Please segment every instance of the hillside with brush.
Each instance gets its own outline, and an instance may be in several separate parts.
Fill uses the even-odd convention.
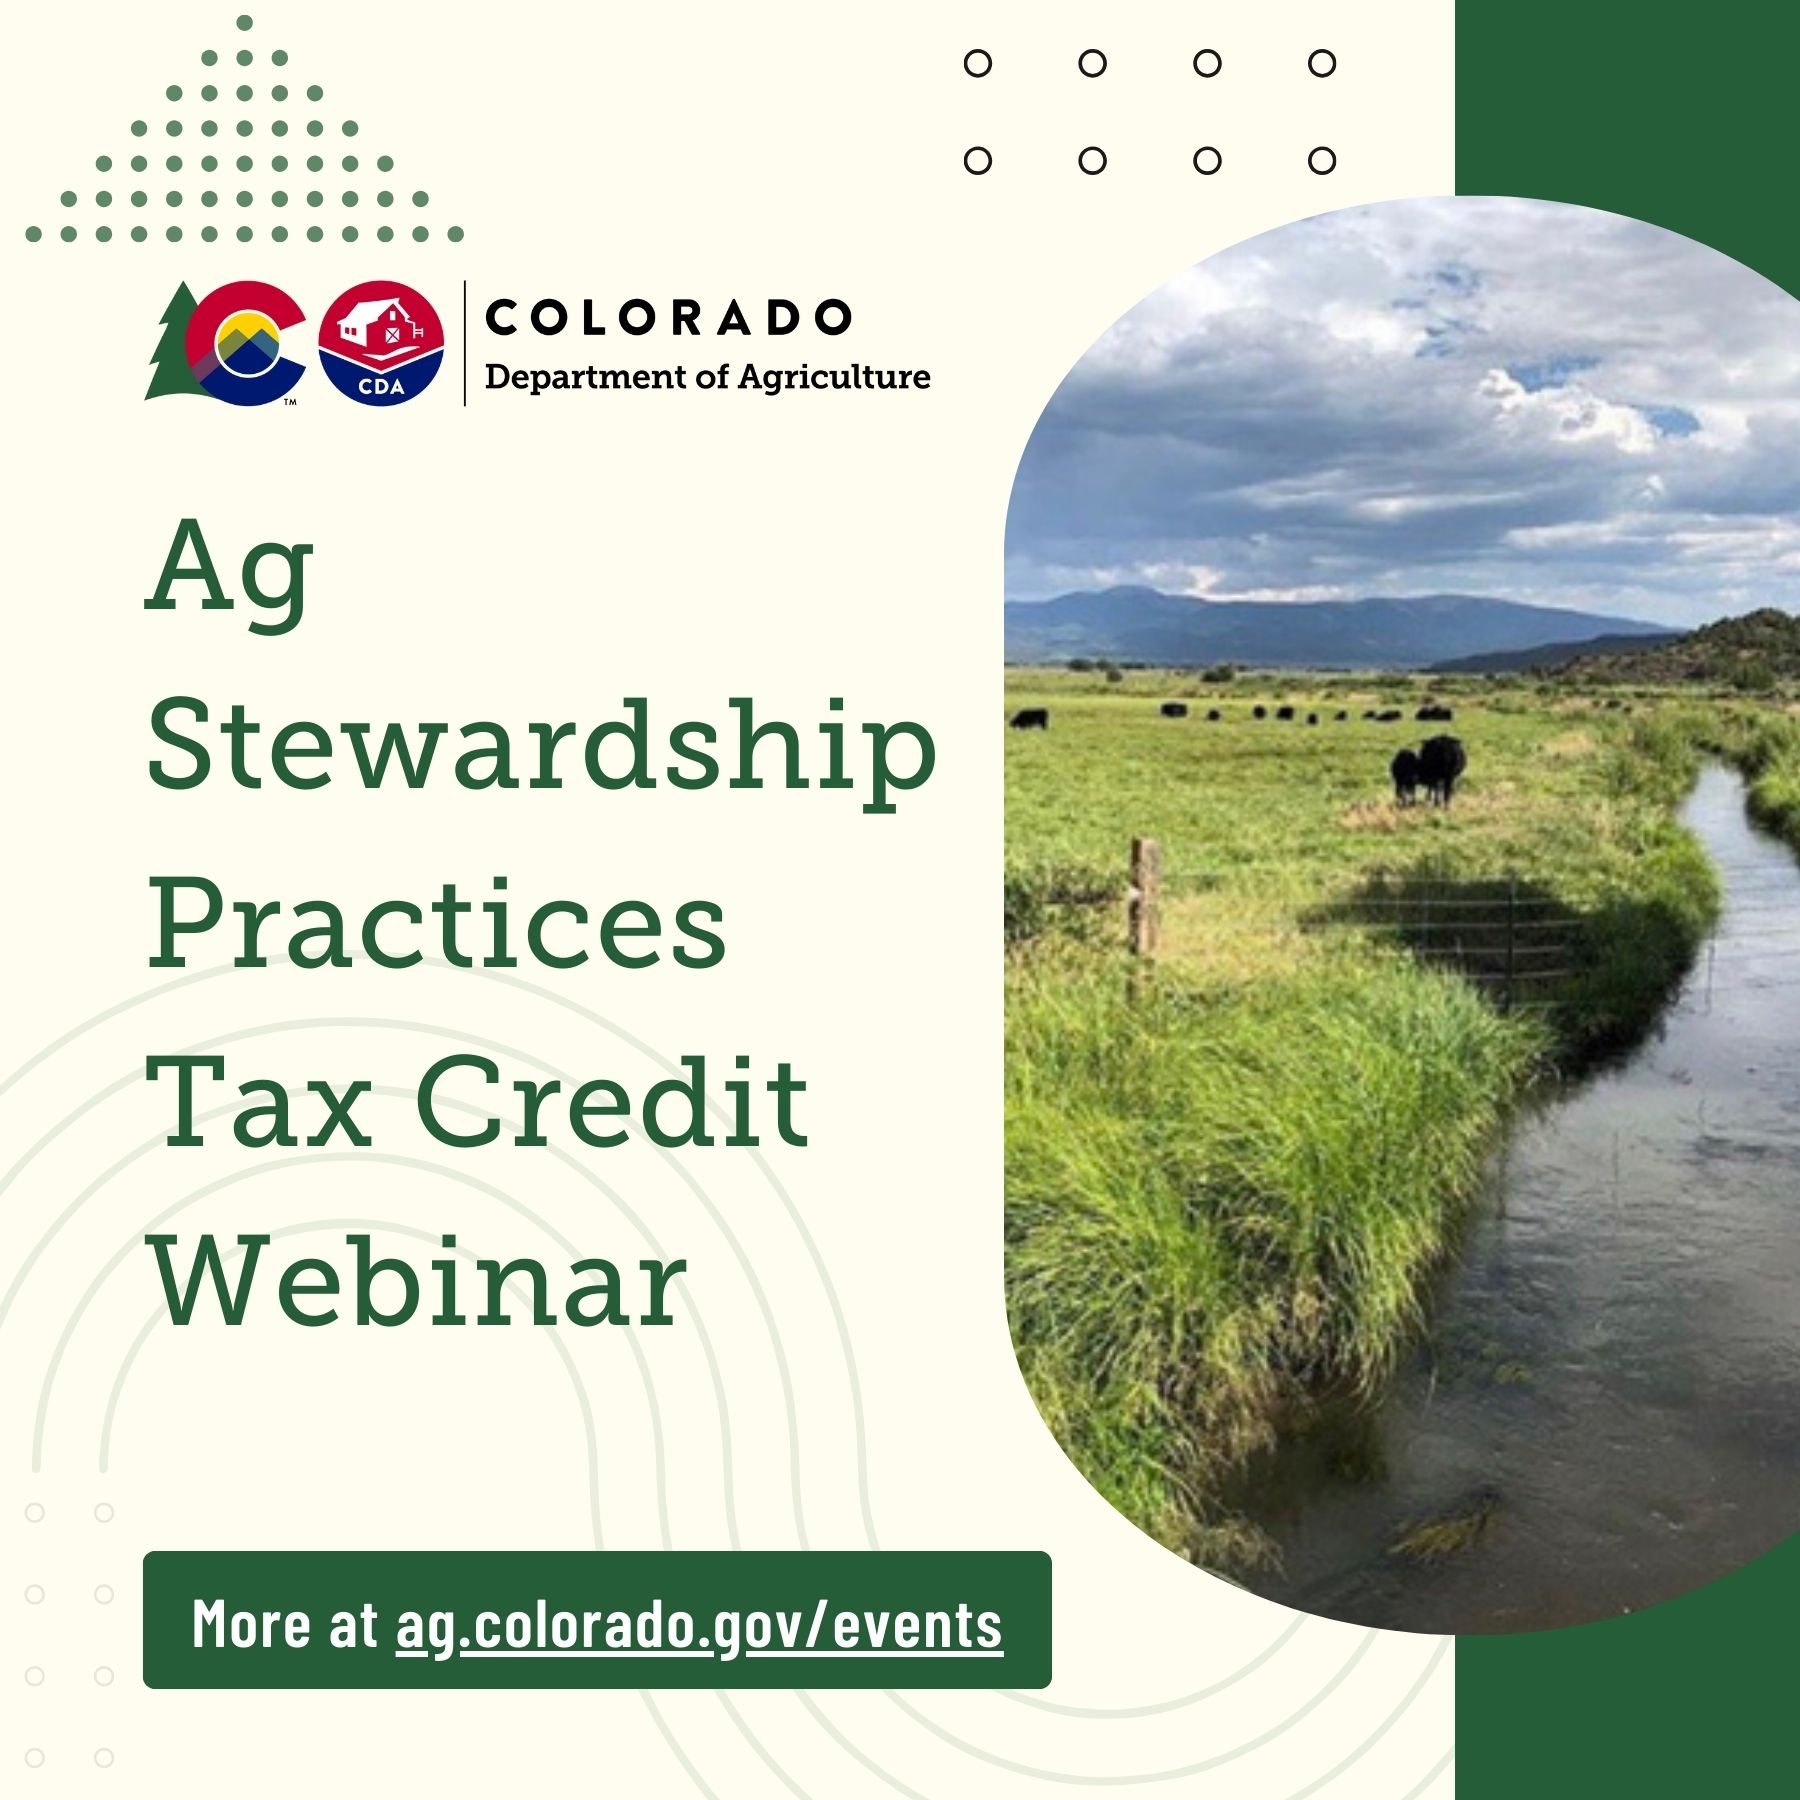
[[[1558,676],[1567,680],[1650,685],[1696,684],[1751,693],[1800,688],[1800,617],[1772,608],[1765,608],[1739,617],[1721,620],[1679,638],[1638,649],[1610,649],[1602,654],[1577,655],[1556,669]]]

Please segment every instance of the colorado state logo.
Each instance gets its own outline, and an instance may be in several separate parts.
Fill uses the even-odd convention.
[[[416,290],[394,281],[364,282],[346,291],[326,310],[319,335],[319,351],[326,374],[337,389],[362,404],[387,407],[412,398],[430,384],[440,368],[446,343],[442,325],[432,305]]]
[[[286,292],[265,282],[237,281],[215,289],[197,304],[186,324],[183,345],[189,371],[201,390],[236,407],[270,404],[289,392],[304,373],[302,364],[282,355],[282,333],[304,321],[304,313]]]

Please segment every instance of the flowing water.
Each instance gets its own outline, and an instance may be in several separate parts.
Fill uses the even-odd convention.
[[[1254,1472],[1246,1510],[1281,1546],[1282,1574],[1253,1583],[1261,1593],[1312,1612],[1405,1630],[1494,1632],[1561,1626],[1639,1609],[1732,1571],[1800,1527],[1800,865],[1745,818],[1741,780],[1716,766],[1705,771],[1683,815],[1719,868],[1725,899],[1720,924],[1654,1036],[1625,1062],[1553,1098],[1515,1126],[1421,1341],[1377,1406],[1329,1414]],[[1435,1559],[1395,1550],[1415,1525],[1437,1521],[1453,1526]]]

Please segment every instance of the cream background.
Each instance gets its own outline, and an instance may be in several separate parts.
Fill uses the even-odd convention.
[[[263,3],[249,40],[211,3],[12,9],[4,167],[11,571],[0,1075],[134,996],[0,1092],[0,1281],[25,1272],[0,1331],[0,1788],[23,1793],[481,1793],[539,1786],[639,1794],[1020,1796],[1075,1782],[1224,1797],[1447,1794],[1453,1677],[1446,1643],[1298,1618],[1181,1564],[1116,1517],[1062,1458],[1016,1376],[1001,1310],[998,609],[1004,507],[1020,448],[1057,379],[1106,324],[1174,269],[1305,212],[1452,187],[1450,0],[1145,5],[725,6],[381,9]],[[138,1560],[149,1547],[583,1546],[1040,1546],[1056,1559],[1057,1684],[1030,1703],[990,1694],[343,1694],[152,1694],[138,1682]],[[748,692],[773,716],[924,719],[940,745],[936,780],[879,821],[830,793],[656,795],[155,791],[143,773],[151,703],[176,691],[282,719],[599,719],[639,692],[665,723]],[[254,1158],[225,1142],[116,1164],[167,1129],[169,1099],[135,1078],[145,1055],[232,1033],[230,1079],[361,1075],[400,1090],[465,1033],[512,1045],[567,1075],[656,1073],[604,1020],[659,1051],[789,1057],[807,1079],[812,1148],[753,1164],[713,1154],[439,1152],[396,1098],[364,1106],[388,1162]],[[506,1195],[586,1254],[649,1255],[619,1201],[691,1265],[692,1324],[661,1334],[189,1327],[164,1323],[144,1222],[194,1189],[249,1169],[170,1228],[283,1231],[298,1255],[310,1222],[373,1218],[491,1252],[569,1259]],[[322,116],[360,120],[359,155],[395,154],[394,186],[431,190],[432,245],[211,245],[151,245],[24,243],[23,226],[95,221],[56,205],[176,82],[247,41],[328,90]],[[177,986],[150,969],[150,873],[209,873],[232,898],[369,900],[509,874],[515,898],[720,900],[731,950],[714,973],[518,972],[535,988],[449,972],[230,973]],[[457,396],[454,313],[464,276],[472,296],[562,297],[847,298],[857,323],[843,340],[514,342],[514,361],[855,360],[930,367],[929,396]],[[385,414],[353,407],[310,368],[290,409],[139,400],[167,293],[251,275],[285,285],[308,310],[384,271],[425,290],[452,325],[452,355],[431,394]],[[196,513],[224,570],[262,538],[313,542],[307,619],[285,639],[251,638],[245,615],[142,611],[177,520]],[[1200,142],[1225,151],[1221,176],[1191,172]],[[1103,178],[1075,172],[1084,143],[1108,149]],[[1204,43],[1226,57],[1211,83],[1188,66]],[[997,158],[981,181],[960,168],[972,141]],[[1099,82],[1074,72],[1090,43],[1111,58]],[[977,43],[998,66],[974,82],[959,61]],[[1340,57],[1329,82],[1304,72],[1318,44]],[[1305,171],[1314,143],[1339,152],[1328,180]]]

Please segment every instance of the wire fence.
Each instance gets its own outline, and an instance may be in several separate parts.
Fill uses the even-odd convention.
[[[1579,973],[1584,922],[1569,906],[1523,888],[1513,876],[1499,887],[1475,893],[1455,882],[1411,882],[1403,895],[1351,895],[1320,906],[1302,919],[1310,927],[1353,927],[1391,941],[1424,963],[1447,970],[1483,989],[1502,1011],[1556,1004],[1558,987]]]
[[[1323,897],[1282,915],[1282,925],[1309,931],[1353,929],[1388,939],[1424,963],[1450,970],[1485,990],[1501,1010],[1555,1005],[1559,987],[1580,973],[1582,945],[1589,923],[1565,902],[1509,876],[1477,881],[1411,876],[1338,897]],[[1160,946],[1163,897],[1163,857],[1155,839],[1133,839],[1126,892],[1127,948],[1134,958],[1154,958]]]
[[[1279,927],[1314,932],[1353,929],[1393,943],[1424,963],[1453,972],[1484,990],[1501,1010],[1554,1007],[1566,1000],[1568,987],[1591,965],[1590,948],[1594,929],[1621,929],[1509,874],[1495,879],[1397,876],[1351,893],[1280,908]],[[1800,986],[1800,944],[1773,927],[1769,946],[1712,938],[1705,947],[1704,997],[1709,1006],[1716,995]],[[1126,898],[1127,948],[1135,958],[1155,958],[1161,944],[1164,867],[1160,847],[1153,839],[1133,839]],[[1738,879],[1726,872],[1726,919],[1785,917],[1800,941],[1800,915],[1794,879],[1783,875]],[[1069,903],[1090,906],[1114,901],[1117,895],[1083,894]]]

